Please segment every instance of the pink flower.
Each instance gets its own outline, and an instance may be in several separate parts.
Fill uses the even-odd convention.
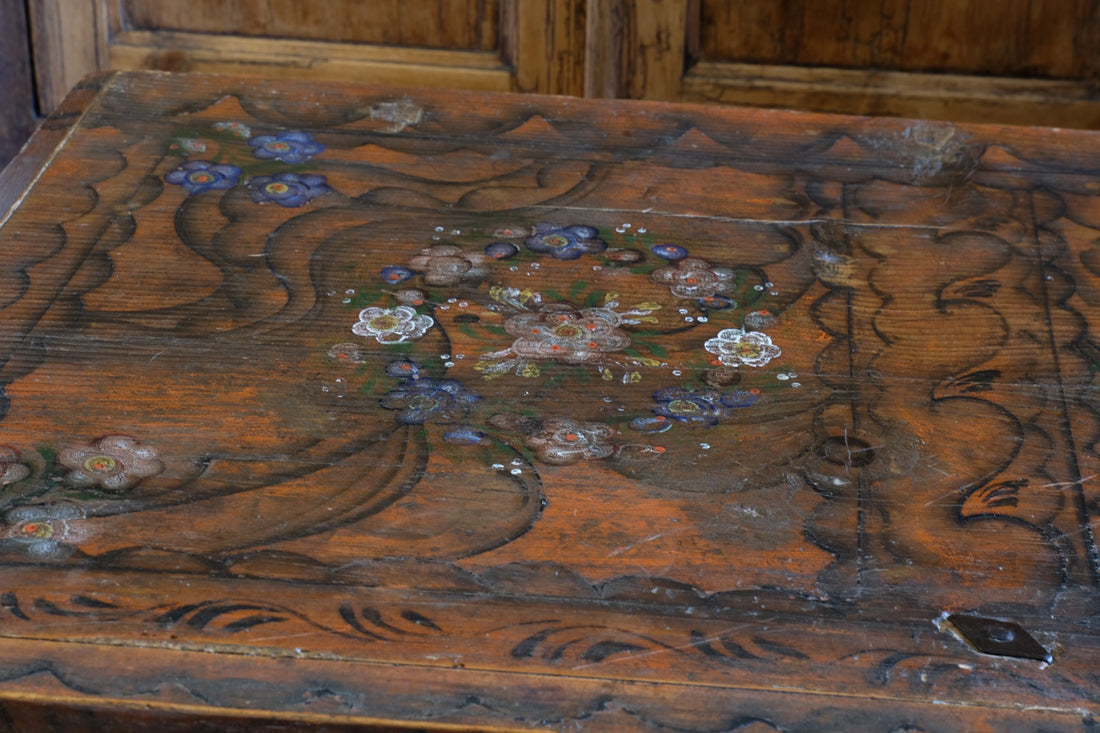
[[[8,446],[0,446],[0,485],[5,485],[17,482],[29,476],[31,471],[22,461],[21,455],[18,450]]]
[[[544,423],[541,431],[527,437],[524,444],[533,449],[542,461],[555,465],[568,465],[582,460],[601,459],[610,456],[613,452],[613,447],[608,441],[613,435],[613,428],[601,423],[585,423],[565,418],[549,418]]]
[[[620,316],[612,310],[604,308],[591,308],[577,309],[569,305],[550,304],[533,313],[526,313],[510,317],[504,324],[506,331],[516,338],[511,348],[518,357],[539,360],[549,359],[569,363],[581,363],[599,360],[605,353],[621,351],[630,345],[630,336],[618,327],[621,322]]]
[[[80,444],[62,449],[58,455],[58,462],[71,470],[65,480],[71,485],[79,487],[97,486],[110,491],[120,491],[131,487],[143,479],[160,473],[164,467],[156,457],[156,450],[126,435],[109,435],[85,444]]]
[[[482,253],[467,253],[457,246],[449,245],[437,245],[421,250],[420,254],[410,258],[409,267],[423,273],[424,282],[430,285],[455,285],[466,279],[472,279],[484,276],[487,272],[486,265],[491,259]]]
[[[729,290],[733,283],[733,273],[729,268],[714,267],[704,260],[695,258],[687,258],[678,260],[667,266],[654,271],[650,276],[655,283],[668,285],[673,295],[685,298],[704,298]]]

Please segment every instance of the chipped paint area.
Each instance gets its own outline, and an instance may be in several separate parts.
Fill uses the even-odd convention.
[[[380,130],[392,134],[400,133],[408,127],[419,125],[425,117],[425,110],[408,98],[401,99],[373,104],[368,109],[369,119],[390,123]]]

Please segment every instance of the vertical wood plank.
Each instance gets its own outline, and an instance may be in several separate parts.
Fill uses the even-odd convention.
[[[589,0],[588,11],[587,43],[589,63],[586,72],[586,92],[589,96],[671,100],[681,98],[683,72],[687,63],[689,12],[694,4],[689,0]]]
[[[29,0],[28,5],[35,75],[39,108],[45,113],[54,109],[72,87],[88,74],[106,67],[108,55],[107,12],[107,0]]]
[[[622,38],[618,31],[624,24],[621,16],[624,11],[623,3],[616,0],[587,0],[584,96],[596,98],[614,98],[620,96],[621,70],[618,61],[621,56]]]
[[[513,90],[518,92],[576,95],[583,95],[585,87],[585,54],[586,10],[584,0],[503,0],[501,7],[501,49],[503,58],[514,68]]]
[[[25,10],[23,0],[0,0],[0,16],[7,20],[0,25],[0,169],[12,158],[32,131],[35,123],[35,106]]]

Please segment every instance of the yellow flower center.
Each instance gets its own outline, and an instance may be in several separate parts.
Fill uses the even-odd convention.
[[[118,462],[112,457],[103,455],[95,455],[85,459],[83,463],[84,468],[94,473],[109,473],[115,470],[118,466]]]
[[[38,539],[45,539],[51,537],[54,532],[53,526],[47,522],[29,522],[20,528],[21,533],[26,537]]]
[[[368,326],[374,331],[385,332],[394,330],[399,324],[398,319],[391,315],[381,315],[373,318],[368,322]]]

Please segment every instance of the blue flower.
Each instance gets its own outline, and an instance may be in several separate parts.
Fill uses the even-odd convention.
[[[486,436],[481,432],[467,426],[459,426],[452,430],[445,432],[443,436],[444,441],[457,445],[465,446],[485,444],[488,442]]]
[[[608,246],[606,242],[598,238],[598,229],[584,225],[574,225],[561,227],[542,223],[536,226],[533,234],[525,240],[525,244],[530,251],[548,253],[556,259],[567,260],[577,259],[583,255],[603,252]]]
[[[209,190],[223,190],[231,188],[236,185],[242,172],[240,168],[234,165],[220,164],[204,161],[189,161],[181,165],[173,171],[165,175],[164,180],[168,183],[181,186],[190,194],[197,194]]]
[[[758,398],[755,392],[738,390],[723,393],[716,390],[691,390],[678,387],[662,388],[653,394],[653,398],[658,404],[652,409],[655,415],[671,420],[698,425],[710,426],[716,424],[734,410],[754,404]]]
[[[249,144],[253,149],[255,158],[269,160],[273,159],[284,163],[293,164],[303,163],[325,150],[325,146],[314,141],[311,134],[298,131],[288,131],[273,135],[263,135],[254,137],[249,140]]]
[[[392,390],[380,399],[381,406],[387,409],[400,411],[396,417],[397,421],[404,424],[413,424],[436,423],[446,424],[459,422],[465,417],[473,403],[480,399],[478,395],[471,393],[457,380],[423,378],[409,379],[396,389]]]
[[[388,266],[382,269],[380,274],[383,281],[389,284],[398,284],[413,277],[416,273],[407,267],[396,265]]]
[[[519,253],[519,249],[514,243],[502,241],[489,244],[485,247],[485,252],[488,256],[498,260],[511,258]]]
[[[677,261],[685,258],[689,255],[687,249],[678,245],[667,243],[653,245],[652,252],[662,258],[671,261]]]
[[[636,430],[655,433],[663,433],[670,429],[674,422],[667,417],[658,415],[636,418],[631,421],[630,426]]]
[[[284,207],[299,207],[318,197],[331,191],[324,176],[313,174],[302,175],[290,173],[283,173],[273,176],[262,176],[251,179],[248,184],[252,200],[257,203],[275,202]]]

